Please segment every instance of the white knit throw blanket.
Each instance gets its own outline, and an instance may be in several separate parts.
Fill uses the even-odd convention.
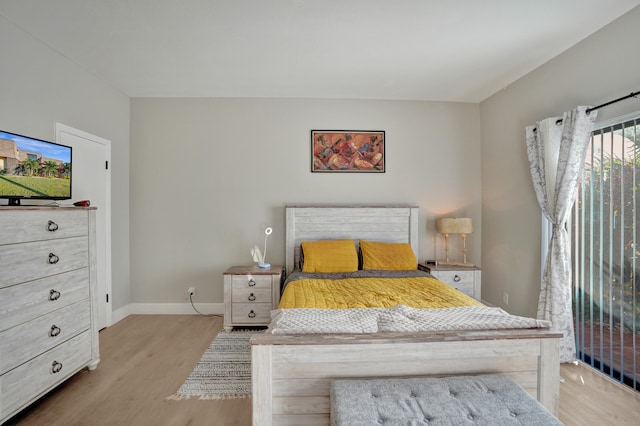
[[[348,333],[353,334],[387,332],[461,331],[466,330],[514,329],[531,328],[549,328],[551,323],[547,321],[512,315],[497,307],[475,306],[432,309],[422,309],[399,305],[391,308],[318,309],[310,308],[278,309],[272,312],[272,321],[266,333],[281,334]]]

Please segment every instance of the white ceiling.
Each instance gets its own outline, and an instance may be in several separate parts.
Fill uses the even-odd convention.
[[[130,97],[286,97],[427,100],[478,102],[490,96],[640,4],[638,0],[255,0],[0,0],[0,15]]]

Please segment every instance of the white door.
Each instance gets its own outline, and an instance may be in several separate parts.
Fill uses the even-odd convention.
[[[111,141],[107,140],[56,122],[56,139],[58,143],[72,147],[72,201],[90,200],[91,206],[97,207],[96,216],[97,272],[98,328],[101,329],[111,324],[111,216],[110,166]]]

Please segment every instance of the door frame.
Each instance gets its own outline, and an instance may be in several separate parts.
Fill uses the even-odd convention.
[[[99,328],[108,327],[112,324],[112,283],[111,224],[111,141],[88,133],[78,129],[56,122],[55,125],[55,136],[57,143],[61,143],[63,132],[92,142],[103,146],[106,156],[105,160],[109,166],[106,170],[105,206],[100,206],[100,209],[104,211],[105,225],[104,223],[105,235],[105,257],[104,261],[105,269],[104,273],[105,283],[105,291],[108,296],[109,301],[108,303],[104,295],[98,294],[98,303],[104,305],[104,318],[98,318],[98,322]],[[100,313],[100,307],[97,312]]]

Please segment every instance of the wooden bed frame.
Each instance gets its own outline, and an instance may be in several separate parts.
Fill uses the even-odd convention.
[[[540,329],[521,329],[454,332],[408,333],[383,333],[368,335],[286,335],[255,334],[251,338],[252,351],[253,425],[290,424],[329,424],[330,403],[329,398],[329,382],[336,378],[440,376],[502,372],[509,376],[543,404],[552,414],[557,415],[559,388],[559,340],[561,334]],[[418,256],[418,208],[413,206],[355,207],[293,207],[286,207],[286,272],[290,273],[299,260],[300,241],[341,238],[393,242],[409,242]]]

